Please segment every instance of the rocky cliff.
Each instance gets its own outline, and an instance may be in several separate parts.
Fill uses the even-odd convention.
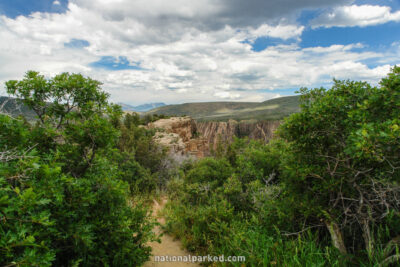
[[[235,136],[239,137],[243,137],[247,136],[251,139],[259,139],[268,142],[273,136],[275,131],[279,125],[281,121],[247,122],[239,122],[232,120],[225,122],[197,122],[189,117],[174,117],[167,119],[162,119],[147,125],[147,128],[157,130],[155,137],[155,141],[170,148],[170,152],[174,154],[195,156],[199,158],[210,155],[210,150],[215,149],[219,142],[231,142]]]
[[[274,132],[280,124],[280,121],[272,121],[250,122],[239,122],[232,120],[227,121],[229,122],[197,122],[197,130],[200,136],[202,136],[206,139],[208,143],[210,148],[216,148],[218,142],[231,142],[235,136],[238,137],[248,137],[251,139],[259,139],[268,142],[273,136]]]
[[[197,127],[196,123],[192,118],[188,117],[172,117],[168,119],[161,119],[147,125],[147,128],[152,129],[156,129],[157,131],[154,137],[155,141],[165,146],[169,147],[172,154],[179,155],[187,155],[194,156],[200,158],[208,155],[209,147],[208,143],[206,139],[198,135]]]

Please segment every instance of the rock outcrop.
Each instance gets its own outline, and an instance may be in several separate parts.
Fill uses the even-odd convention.
[[[156,129],[157,131],[154,137],[155,141],[159,143],[170,148],[170,152],[176,155],[185,155],[194,156],[198,158],[201,158],[208,155],[208,143],[206,139],[198,135],[196,123],[192,118],[188,117],[172,117],[168,119],[161,119],[152,123],[148,124],[147,128],[152,129]]]
[[[231,142],[235,136],[238,137],[247,137],[250,139],[258,139],[267,142],[273,137],[275,131],[280,124],[280,121],[272,121],[250,122],[239,122],[232,120],[227,121],[229,122],[197,122],[197,128],[199,135],[204,137],[208,141],[209,147],[215,149],[219,142]]]
[[[218,143],[222,142],[224,143],[228,142],[228,143],[232,141],[234,136],[237,136],[237,131],[238,123],[232,119],[227,122],[198,122],[197,125],[198,132],[200,136],[204,137],[207,141],[210,150],[211,148],[215,149]]]
[[[154,139],[159,143],[170,148],[170,152],[175,155],[192,156],[199,158],[209,155],[211,150],[216,148],[219,142],[223,142],[228,143],[232,141],[235,136],[240,137],[248,137],[251,139],[259,139],[268,142],[273,136],[275,131],[279,125],[281,121],[246,122],[239,122],[232,120],[225,122],[197,122],[189,117],[172,117],[168,119],[161,119],[147,125],[148,129],[156,129],[156,133]]]

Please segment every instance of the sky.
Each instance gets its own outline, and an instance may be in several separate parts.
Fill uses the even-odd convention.
[[[199,0],[193,1],[173,0],[0,0],[0,95],[5,95],[4,82],[11,79],[22,79],[27,70],[39,71],[48,78],[62,72],[79,73],[101,81],[103,89],[109,93],[112,101],[135,105],[154,102],[175,103],[214,101],[264,101],[271,98],[293,94],[301,87],[331,87],[333,78],[367,81],[375,85],[388,73],[393,65],[400,65],[400,0]]]

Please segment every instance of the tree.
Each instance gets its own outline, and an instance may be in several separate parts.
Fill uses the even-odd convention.
[[[150,248],[145,245],[153,236],[151,231],[153,224],[148,218],[147,209],[140,204],[131,205],[129,201],[129,184],[122,179],[114,155],[121,156],[117,144],[120,133],[119,127],[122,113],[120,107],[108,103],[108,95],[101,90],[99,82],[78,74],[63,73],[47,80],[36,72],[29,71],[22,81],[10,81],[6,83],[7,90],[37,114],[37,120],[33,123],[0,114],[0,266],[139,266],[149,258]],[[132,169],[139,170],[131,175],[141,175],[142,171],[140,167],[135,165]]]
[[[41,123],[46,123],[51,122],[57,129],[69,123],[69,119],[74,119],[67,115],[73,113],[78,114],[82,117],[87,119],[94,114],[103,114],[106,110],[108,106],[107,100],[108,94],[100,90],[101,83],[90,78],[86,78],[80,74],[75,74],[63,73],[52,78],[48,79],[34,71],[28,71],[23,80],[19,81],[15,80],[11,80],[6,83],[7,92],[15,96],[36,113]]]
[[[76,176],[82,175],[88,168],[92,164],[97,151],[113,145],[117,142],[118,133],[113,125],[120,120],[122,112],[120,107],[108,103],[108,94],[102,91],[100,87],[101,83],[97,81],[78,74],[63,73],[52,78],[48,79],[34,71],[28,71],[22,81],[13,80],[6,82],[7,92],[15,96],[26,106],[35,112],[39,122],[33,130],[36,134],[35,141],[39,144],[37,149],[57,149],[61,151],[65,162],[64,168]]]
[[[284,173],[281,178],[291,194],[295,197],[304,214],[308,214],[308,223],[317,224],[322,221],[327,227],[335,246],[343,253],[360,251],[362,242],[353,242],[364,240],[364,247],[372,258],[377,246],[384,241],[393,245],[399,239],[400,229],[396,223],[399,218],[400,198],[400,157],[400,67],[394,67],[387,77],[380,82],[380,87],[373,87],[366,82],[342,81],[335,80],[332,89],[328,90],[322,88],[310,90],[305,88],[301,89],[301,112],[291,115],[280,128],[280,136],[288,142],[290,147],[287,158],[283,159]],[[393,247],[387,250],[386,258],[392,251]],[[387,230],[386,234],[382,234],[383,228]],[[379,235],[381,240],[377,241]]]

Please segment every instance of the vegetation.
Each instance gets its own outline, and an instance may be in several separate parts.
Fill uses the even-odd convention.
[[[335,81],[332,89],[301,89],[301,111],[287,118],[279,130],[279,138],[266,145],[253,141],[237,140],[213,159],[209,158],[185,165],[180,176],[169,183],[169,192],[172,200],[167,211],[167,230],[182,239],[188,249],[200,254],[225,255],[245,255],[247,260],[245,264],[256,266],[335,266],[352,265],[357,266],[386,265],[399,262],[400,211],[399,158],[400,152],[400,68],[396,67],[381,82],[378,88],[363,82]]]
[[[181,239],[187,249],[199,255],[225,255],[246,256],[246,266],[385,266],[398,264],[400,259],[400,68],[395,66],[377,87],[361,82],[335,80],[332,88],[300,89],[301,97],[275,99],[249,108],[246,103],[215,103],[213,113],[227,106],[245,119],[250,110],[261,116],[268,107],[284,106],[287,102],[300,100],[300,110],[288,109],[293,114],[285,119],[278,131],[278,136],[268,144],[248,139],[237,139],[232,143],[218,146],[213,156],[196,161],[187,161],[177,168],[165,149],[153,142],[154,132],[142,126],[167,115],[149,115],[142,117],[135,113],[122,115],[121,107],[108,103],[108,95],[101,90],[99,82],[78,74],[63,73],[47,80],[36,72],[28,72],[23,80],[6,82],[7,91],[37,116],[35,121],[0,114],[0,266],[139,266],[147,260],[151,252],[145,243],[156,238],[152,233],[154,223],[149,217],[143,197],[165,188],[170,200],[165,211],[167,231]],[[191,113],[202,105],[193,103]],[[228,263],[239,266],[244,263]]]
[[[200,121],[227,121],[231,119],[240,121],[245,120],[280,120],[291,114],[299,111],[299,96],[289,96],[268,100],[262,103],[248,102],[215,102],[193,103],[189,103],[177,105],[171,105],[165,106],[151,110],[146,114],[158,114],[182,116],[186,115]]]
[[[137,200],[131,202],[138,186],[145,184],[150,191],[163,155],[151,140],[151,133],[138,127],[139,122],[132,115],[121,121],[122,112],[119,107],[108,103],[108,95],[101,90],[99,82],[78,74],[63,73],[47,80],[38,73],[30,71],[22,81],[10,81],[6,83],[7,91],[18,98],[23,105],[36,113],[38,119],[32,124],[21,118],[17,119],[6,115],[0,115],[0,212],[0,266],[138,266],[147,260],[150,254],[150,248],[146,246],[146,242],[153,239],[152,228],[154,223],[149,219],[147,209]],[[147,155],[152,158],[151,166],[145,165]]]

